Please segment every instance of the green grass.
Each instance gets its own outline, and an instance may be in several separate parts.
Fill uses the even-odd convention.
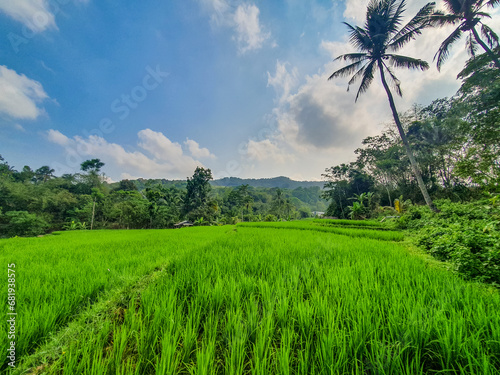
[[[2,260],[12,262],[7,255],[15,247],[20,266],[19,283],[27,283],[31,288],[19,290],[19,309],[24,304],[21,319],[31,322],[32,327],[45,325],[43,314],[27,317],[24,312],[42,309],[47,312],[58,310],[85,284],[92,284],[92,272],[99,274],[103,263],[113,261],[121,276],[101,281],[102,294],[96,293],[95,299],[105,296],[115,300],[108,306],[76,304],[74,309],[88,309],[70,324],[76,324],[70,335],[63,328],[53,336],[39,335],[38,344],[49,337],[58,348],[57,355],[44,360],[44,347],[17,369],[19,373],[31,366],[47,374],[407,374],[447,373],[499,374],[500,363],[500,297],[497,291],[463,281],[447,271],[433,267],[398,243],[357,237],[339,236],[329,232],[309,230],[292,230],[285,228],[247,226],[160,231],[82,232],[36,239],[16,239],[0,242]],[[45,264],[42,270],[47,271],[55,259],[62,259],[73,285],[65,289],[58,283],[49,282],[56,274],[44,276],[38,270],[39,264]],[[59,300],[46,301],[34,298],[50,285],[61,293]],[[121,286],[128,285],[125,292],[111,296],[104,291]],[[71,316],[52,327],[53,333],[71,320]],[[47,282],[43,288],[33,287],[41,278]],[[74,268],[87,270],[76,275],[83,281],[76,280]],[[39,261],[27,262],[32,256],[39,256]],[[57,271],[64,273],[64,268],[58,264]],[[29,273],[31,281],[22,281]]]
[[[270,228],[303,230],[311,230],[317,232],[324,232],[352,237],[358,237],[376,239],[387,241],[402,241],[404,238],[404,233],[392,230],[380,230],[376,227],[369,225],[365,227],[359,226],[346,227],[338,225],[328,225],[322,224],[323,219],[322,218],[319,224],[316,220],[307,220],[284,222],[251,222],[239,223],[237,227]],[[345,220],[346,222],[350,222],[350,220]]]
[[[0,240],[0,262],[5,268],[6,273],[7,264],[16,263],[16,309],[19,319],[16,325],[17,334],[16,345],[17,356],[21,357],[32,352],[48,337],[53,334],[76,315],[98,300],[99,296],[112,289],[118,289],[135,282],[144,274],[191,250],[200,244],[212,240],[229,229],[225,228],[196,228],[187,235],[181,231],[151,230],[111,231],[83,231],[65,232],[40,238],[15,238],[7,240]],[[0,333],[0,349],[2,353],[7,352],[7,332],[3,329]],[[6,356],[0,356],[0,369],[5,368]],[[6,316],[7,304],[2,304],[3,316]]]
[[[375,228],[380,229],[378,228],[386,229],[387,227],[378,221],[372,220],[356,220],[334,219],[313,219],[313,222],[319,224],[333,225],[337,226],[358,227],[364,227]]]

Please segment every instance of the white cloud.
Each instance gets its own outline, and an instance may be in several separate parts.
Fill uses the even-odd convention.
[[[202,4],[211,14],[211,18],[212,26],[230,28],[234,31],[233,39],[237,42],[238,48],[238,53],[243,54],[252,50],[256,50],[262,48],[265,42],[270,38],[271,34],[263,29],[259,19],[260,11],[258,7],[254,4],[240,4],[234,11],[234,6],[229,4],[226,0],[199,0]],[[274,41],[271,46],[277,46]]]
[[[47,133],[47,137],[50,142],[55,143],[59,145],[64,146],[70,143],[70,139],[66,136],[60,132],[56,130],[50,129]]]
[[[346,7],[343,16],[348,19],[351,19],[357,22],[364,22],[366,15],[366,11],[369,0],[346,0],[345,5]]]
[[[164,134],[160,132],[156,132],[150,129],[143,129],[138,134],[140,141],[138,144],[141,148],[147,151],[153,155],[156,159],[164,161],[175,160],[181,158],[183,155],[182,147],[179,143],[170,141]]]
[[[259,15],[260,11],[258,7],[252,4],[244,4],[239,5],[234,15],[235,28],[236,34],[235,39],[237,40],[239,47],[239,52],[242,53],[252,50],[260,49],[265,41],[270,37],[271,34],[263,31],[259,21]]]
[[[94,135],[84,138],[77,136],[70,138],[58,131],[52,129],[47,132],[47,140],[63,147],[66,155],[66,166],[62,168],[65,172],[78,170],[80,163],[89,158],[99,158],[105,163],[108,170],[120,171],[120,178],[132,178],[132,176],[150,178],[184,179],[192,174],[197,166],[203,166],[202,163],[183,153],[181,145],[168,139],[163,133],[145,129],[138,132],[138,147],[144,151],[134,150],[126,150],[122,145],[107,142],[104,138]]]
[[[67,1],[39,0],[0,0],[0,12],[4,13],[24,25],[33,32],[41,32],[50,29],[58,29],[55,20],[55,15],[60,11],[60,7],[68,3]],[[74,2],[86,3],[90,0],[74,0]]]
[[[199,144],[195,141],[190,139],[186,139],[184,143],[188,148],[192,156],[196,158],[201,158],[201,159],[205,158],[214,159],[216,158],[215,155],[210,152],[208,148],[200,148]]]
[[[258,141],[250,140],[247,145],[246,154],[250,160],[263,161],[267,161],[271,160],[278,163],[292,162],[296,159],[293,154],[288,154],[283,150],[275,143],[273,143],[269,138],[264,140]]]
[[[16,20],[22,23],[31,30],[35,32],[40,32],[50,28],[57,28],[55,21],[55,17],[53,13],[49,8],[49,2],[45,0],[0,0],[0,11],[6,14]]]
[[[284,68],[285,64],[278,63],[276,67],[276,74],[268,77],[273,78],[273,84],[280,98],[279,105],[274,109],[273,113],[277,126],[277,131],[269,137],[281,148],[289,148],[300,154],[304,154],[321,150],[351,150],[368,134],[374,134],[379,128],[379,123],[386,120],[388,107],[384,100],[383,92],[375,86],[373,95],[367,95],[354,103],[355,92],[346,93],[347,84],[341,81],[327,81],[328,77],[335,64],[329,63],[324,66],[321,73],[305,77],[305,81],[292,94],[291,89],[284,89],[290,80]],[[365,110],[369,107],[370,111]]]
[[[276,64],[276,71],[273,77],[270,72],[267,72],[268,78],[268,86],[272,86],[276,91],[281,93],[280,102],[283,102],[289,95],[291,91],[298,83],[298,68],[292,68],[291,72],[288,72],[287,67],[288,63],[282,63],[278,60]]]
[[[204,7],[211,12],[211,21],[213,25],[218,26],[228,26],[229,20],[231,14],[230,11],[230,7],[226,0],[200,0]]]
[[[20,74],[4,66],[0,66],[0,113],[4,113],[13,118],[22,119],[35,119],[43,113],[43,110],[36,105],[49,97],[48,96],[39,82],[27,78],[24,74]]]

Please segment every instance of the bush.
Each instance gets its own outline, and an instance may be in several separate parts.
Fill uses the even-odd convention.
[[[34,236],[42,234],[49,228],[49,224],[41,217],[35,214],[31,214],[26,211],[10,211],[5,213],[3,220],[4,222],[3,229],[7,236],[7,237],[22,236]]]
[[[269,214],[265,217],[264,221],[268,222],[272,222],[277,221],[277,217],[275,215]]]
[[[402,216],[398,223],[401,228],[410,229],[414,234],[415,243],[440,260],[450,262],[455,271],[468,279],[486,282],[500,286],[500,207],[487,201],[479,201],[468,203],[453,203],[447,199],[435,202],[441,212],[436,214],[432,212],[426,207],[413,206]]]

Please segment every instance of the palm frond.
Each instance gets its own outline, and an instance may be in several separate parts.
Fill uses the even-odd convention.
[[[434,12],[435,3],[432,2],[427,4],[422,8],[418,12],[400,31],[395,34],[388,44],[388,48],[393,51],[397,51],[414,38],[418,35],[420,35],[422,30],[427,27],[431,26],[430,17]]]
[[[491,48],[496,48],[499,44],[499,38],[497,34],[489,27],[486,25],[481,23],[481,33],[484,37]]]
[[[453,14],[458,15],[464,12],[464,2],[460,0],[443,0],[445,7],[448,11],[448,12]]]
[[[390,79],[391,77],[391,84],[394,89],[399,96],[402,97],[402,91],[400,86],[401,82],[399,80],[388,66],[384,63],[383,64],[383,68],[384,66],[386,70],[389,74]]]
[[[474,13],[477,18],[481,17],[486,18],[490,18],[490,19],[492,18],[490,14],[485,12],[476,12]]]
[[[351,53],[347,54],[341,55],[334,59],[333,61],[343,60],[346,61],[348,60],[353,62],[357,62],[363,60],[368,55],[365,53]]]
[[[392,34],[396,33],[398,28],[401,23],[403,16],[402,18],[402,13],[404,12],[406,4],[404,0],[400,2],[399,6],[397,6],[397,8],[395,3],[392,4],[392,8],[394,9],[389,16],[389,24],[388,31],[391,35]]]
[[[472,56],[473,57],[475,57],[478,46],[478,44],[475,39],[471,32],[468,34],[466,41],[466,47],[468,54]]]
[[[492,7],[494,7],[500,4],[500,0],[490,0],[486,2],[486,6],[494,8]]]
[[[360,94],[366,92],[367,90],[374,78],[374,67],[376,63],[376,60],[372,60],[365,68],[363,73],[363,77],[359,88],[355,99],[355,103],[360,95]]]
[[[343,77],[347,76],[351,74],[355,71],[360,68],[360,67],[363,63],[363,61],[359,61],[348,65],[338,70],[331,74],[328,80],[339,77]]]
[[[359,27],[354,27],[346,22],[343,22],[348,28],[350,30],[349,35],[349,42],[359,50],[364,51],[368,51],[371,47],[371,38],[367,35],[366,31]]]
[[[387,55],[387,57],[391,65],[398,68],[416,69],[425,70],[429,69],[429,65],[426,61],[405,56],[390,54]]]
[[[440,70],[442,65],[449,55],[449,51],[452,45],[461,38],[462,34],[461,28],[459,27],[452,32],[442,43],[438,50],[438,51],[434,57],[434,60],[437,60],[437,69]]]
[[[428,21],[430,25],[431,26],[436,27],[440,27],[448,25],[454,25],[460,22],[462,19],[460,16],[452,14],[445,14],[440,11],[434,11],[429,17]]]
[[[349,91],[349,87],[357,81],[362,75],[366,67],[367,66],[364,66],[355,73],[351,78],[348,83],[348,87],[347,91]]]

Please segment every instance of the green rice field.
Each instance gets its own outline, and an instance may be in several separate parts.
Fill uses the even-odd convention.
[[[500,374],[500,296],[497,290],[478,284],[467,283],[403,243],[402,233],[377,229],[317,225],[314,221],[282,223],[244,223],[237,226],[197,227],[175,230],[84,231],[62,232],[40,238],[16,238],[0,241],[1,265],[16,263],[16,368],[10,368],[5,354],[0,358],[1,372],[11,374],[355,374]],[[2,354],[9,348],[6,329],[0,332]]]

